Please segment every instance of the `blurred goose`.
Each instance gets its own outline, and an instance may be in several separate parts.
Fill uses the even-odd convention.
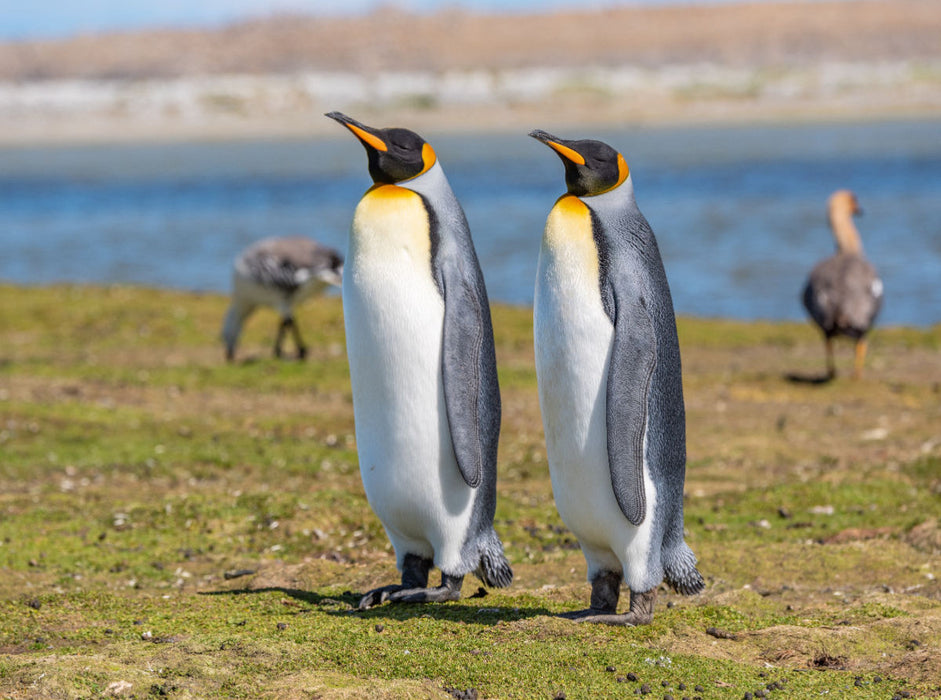
[[[343,260],[339,253],[310,239],[302,237],[273,237],[258,241],[244,250],[234,261],[232,302],[225,317],[222,333],[226,348],[226,360],[233,361],[236,345],[244,322],[258,306],[268,306],[277,310],[282,317],[274,347],[274,355],[281,358],[283,337],[289,328],[292,332],[299,360],[306,357],[306,349],[293,315],[294,307],[307,298],[322,291],[328,285],[341,285]]]
[[[814,266],[804,290],[803,302],[810,315],[824,334],[826,351],[827,377],[832,379],[836,374],[832,342],[834,335],[846,335],[856,340],[854,377],[861,377],[867,346],[865,335],[870,329],[881,306],[883,285],[874,268],[864,257],[860,237],[853,221],[853,216],[862,213],[855,194],[847,190],[840,190],[831,195],[829,202],[829,221],[837,246],[837,253]]]

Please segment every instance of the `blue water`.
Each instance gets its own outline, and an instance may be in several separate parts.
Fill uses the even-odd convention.
[[[924,326],[941,322],[941,124],[941,120],[846,125],[832,124],[711,128],[634,128],[615,131],[567,130],[559,136],[603,138],[623,152],[632,170],[637,201],[657,234],[678,313],[744,319],[803,319],[798,293],[813,263],[834,250],[825,217],[826,198],[837,188],[854,189],[866,214],[857,221],[866,250],[884,280],[886,292],[880,323]],[[305,234],[345,251],[348,226],[355,204],[370,183],[363,148],[343,131],[336,138],[288,141],[0,148],[0,280],[30,285],[58,282],[119,283],[225,292],[229,286],[231,260],[242,247],[263,236]],[[522,134],[428,135],[468,216],[492,300],[531,305],[540,238],[546,214],[563,187],[561,162],[548,148]]]

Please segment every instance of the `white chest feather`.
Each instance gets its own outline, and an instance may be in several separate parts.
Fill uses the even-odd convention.
[[[454,458],[444,401],[441,356],[444,303],[432,277],[428,214],[419,195],[402,187],[387,185],[371,189],[363,198],[355,211],[343,284],[343,300],[359,459],[366,494],[402,558],[401,546],[417,554],[439,558],[455,556],[464,532],[462,524],[469,516],[473,492],[463,481]]]
[[[621,512],[613,492],[607,451],[606,400],[608,366],[615,329],[602,305],[599,277],[599,258],[587,207],[575,197],[565,197],[556,204],[549,216],[539,257],[534,306],[534,328],[536,367],[553,493],[560,515],[579,540],[588,559],[589,575],[599,568],[617,568],[630,559],[643,561],[649,548],[649,516],[639,530],[633,527]],[[656,498],[649,476],[645,475],[649,506]],[[629,581],[634,578],[630,570],[624,570]]]

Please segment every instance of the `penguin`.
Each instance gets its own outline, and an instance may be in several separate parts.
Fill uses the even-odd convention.
[[[281,319],[274,347],[274,356],[280,358],[282,354],[282,342],[287,329],[292,331],[299,359],[306,358],[306,349],[294,316],[294,308],[308,298],[323,291],[328,285],[339,286],[342,278],[343,258],[338,252],[311,239],[299,236],[266,238],[252,244],[240,253],[234,261],[232,299],[224,320],[222,335],[226,350],[226,359],[230,362],[234,360],[236,346],[244,323],[258,306],[270,306],[279,312]]]
[[[534,345],[538,387],[553,493],[560,516],[578,540],[586,560],[591,592],[589,609],[562,615],[577,621],[631,626],[651,623],[659,584],[664,580],[680,594],[697,594],[705,587],[693,553],[684,540],[685,419],[679,346],[670,290],[654,234],[635,202],[630,171],[624,157],[609,145],[595,140],[566,140],[537,129],[529,135],[553,149],[564,163],[567,189],[549,212],[539,254],[534,303]],[[630,589],[629,611],[616,613],[622,582]]]
[[[803,303],[810,316],[824,334],[826,361],[826,379],[834,379],[836,374],[832,341],[835,336],[842,335],[855,339],[854,378],[861,378],[867,349],[866,335],[872,327],[882,304],[883,284],[871,263],[864,256],[860,237],[853,220],[854,215],[862,214],[856,195],[848,190],[837,190],[828,200],[828,220],[838,248],[835,254],[819,262],[812,270],[803,291]]]
[[[513,575],[493,523],[496,502],[497,450],[501,413],[492,324],[485,285],[464,213],[431,146],[420,135],[403,128],[371,128],[341,113],[326,114],[352,132],[366,149],[369,172],[374,182],[358,203],[352,220],[342,292],[358,454],[365,493],[393,546],[402,583],[380,587],[361,596],[360,610],[385,602],[437,602],[459,600],[464,576],[473,572],[488,587],[508,587]],[[441,570],[441,585],[430,588],[427,582],[432,565]]]

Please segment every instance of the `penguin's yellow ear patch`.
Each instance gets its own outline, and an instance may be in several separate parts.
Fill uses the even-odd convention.
[[[436,162],[436,153],[430,144],[426,142],[423,144],[422,151],[423,168],[420,174],[425,172],[431,168]]]
[[[618,153],[617,161],[618,167],[618,179],[612,186],[595,194],[602,194],[613,190],[621,186],[626,181],[630,174],[629,166],[627,164],[622,154]]]
[[[619,153],[617,161],[618,163],[618,170],[619,174],[618,181],[616,186],[620,186],[630,176],[630,170],[622,154]]]
[[[585,161],[584,157],[576,151],[559,143],[549,140],[544,142],[565,158],[579,165],[584,165]]]
[[[360,128],[353,124],[345,123],[344,125],[348,128],[364,143],[379,151],[388,151],[388,146],[380,138]]]

